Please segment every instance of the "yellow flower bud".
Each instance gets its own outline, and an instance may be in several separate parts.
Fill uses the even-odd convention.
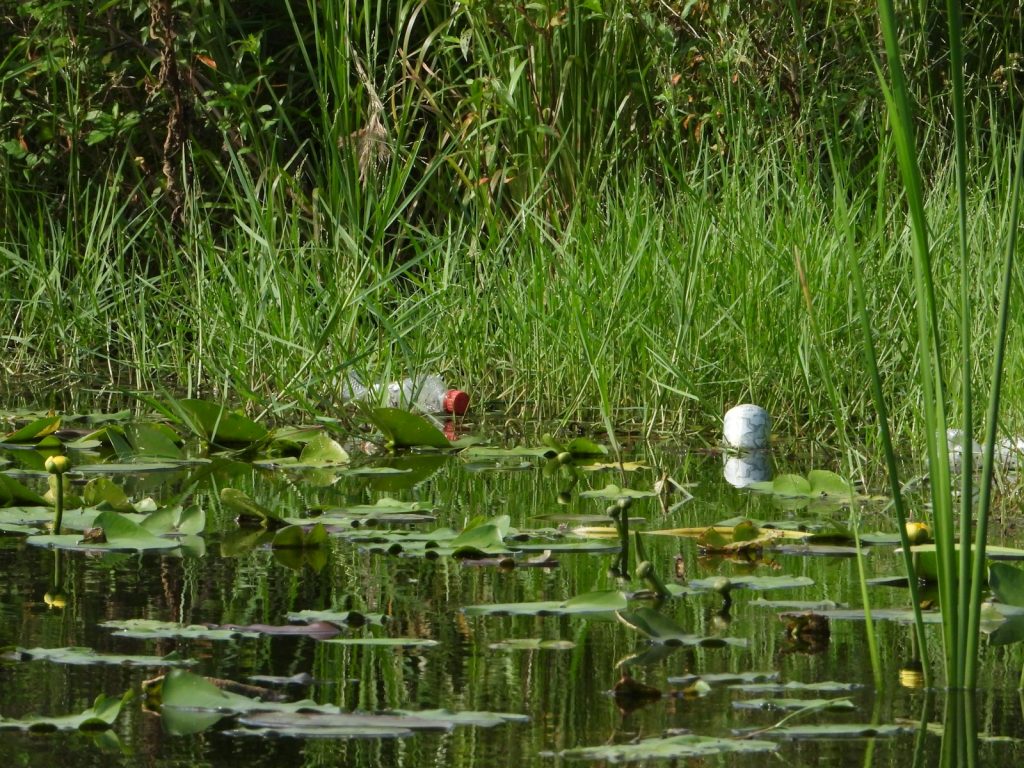
[[[55,455],[47,458],[44,465],[47,471],[55,475],[61,475],[68,471],[71,467],[71,463],[67,456],[63,455]]]

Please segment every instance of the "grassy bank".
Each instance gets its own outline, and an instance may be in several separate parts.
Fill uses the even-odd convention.
[[[591,2],[566,11],[542,4],[525,13],[513,4],[340,4],[336,15],[292,2],[289,16],[205,15],[201,4],[178,3],[176,17],[153,17],[127,2],[110,4],[103,17],[46,10],[4,24],[12,53],[3,63],[1,115],[18,139],[4,144],[0,244],[0,327],[7,328],[1,373],[9,390],[41,378],[53,392],[80,380],[246,401],[257,411],[322,411],[337,400],[338,381],[351,369],[374,381],[430,368],[516,413],[547,418],[591,418],[603,403],[619,420],[663,431],[712,430],[728,404],[754,399],[776,414],[780,431],[830,437],[839,420],[870,441],[873,411],[862,367],[846,258],[852,247],[865,265],[883,376],[899,434],[919,433],[908,241],[902,193],[883,137],[878,80],[864,58],[872,47],[873,3],[851,4],[824,16],[758,2],[731,18],[703,3],[624,3],[612,13]],[[1003,137],[1013,134],[1014,72],[994,68],[1014,39],[1012,24],[974,11],[967,35],[978,71],[968,81],[977,92],[970,207],[977,371],[988,371],[999,226],[1006,216],[1010,150]],[[909,14],[904,28],[919,102],[942,317],[955,340],[959,302],[955,240],[956,203],[947,165],[948,120],[935,103],[934,29]],[[829,144],[849,190],[855,242],[837,223]],[[1023,396],[1012,387],[1006,394],[1004,424],[1014,433],[1024,414]],[[132,26],[141,45],[109,47],[111,30]],[[1021,372],[1021,345],[1011,336],[1006,380]],[[182,68],[171,83],[169,57]]]

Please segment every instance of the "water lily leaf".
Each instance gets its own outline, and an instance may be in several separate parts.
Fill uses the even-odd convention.
[[[794,474],[780,474],[772,480],[755,482],[746,487],[753,490],[770,493],[781,496],[806,497],[811,496],[811,483],[802,476]]]
[[[642,462],[634,461],[620,462],[603,462],[593,461],[591,462],[582,462],[576,463],[580,468],[587,471],[614,470],[620,470],[626,472],[632,472],[651,468]]]
[[[220,496],[220,502],[237,514],[240,523],[254,522],[264,527],[281,527],[283,522],[278,514],[259,504],[241,490],[226,487],[221,489]]]
[[[106,477],[95,477],[88,482],[82,492],[82,497],[86,506],[95,507],[101,507],[120,512],[131,512],[135,511],[124,490],[110,479]]]
[[[386,615],[378,613],[368,613],[351,610],[340,611],[330,610],[304,610],[300,611],[287,613],[288,621],[310,623],[319,621],[328,622],[340,626],[359,627],[370,624],[382,626],[387,619]]]
[[[99,626],[116,629],[113,635],[143,639],[178,638],[212,640],[233,640],[243,637],[259,637],[258,632],[221,629],[204,625],[188,625],[172,622],[144,619],[102,621]]]
[[[645,491],[623,488],[613,484],[608,484],[604,488],[597,490],[590,490],[579,493],[582,498],[598,498],[612,500],[616,500],[620,498],[643,498],[656,496],[655,491]]]
[[[1001,563],[992,563],[989,567],[989,586],[996,598],[1002,603],[1014,606],[1024,607],[1024,570]]]
[[[101,653],[87,647],[65,647],[63,648],[43,648],[17,649],[8,656],[23,661],[48,661],[52,663],[70,665],[108,665],[134,667],[169,667],[195,665],[197,661],[180,657],[175,653],[161,656],[130,655]]]
[[[370,420],[385,436],[391,446],[398,449],[416,447],[426,447],[448,449],[453,446],[446,436],[424,417],[399,408],[374,408],[369,410]]]
[[[584,437],[576,437],[569,441],[565,448],[574,458],[585,457],[593,457],[604,456],[608,454],[608,448]]]
[[[739,589],[748,589],[758,591],[813,586],[815,580],[804,576],[746,576],[738,575],[733,577],[713,577],[688,581],[690,588],[720,592],[724,589],[721,579],[726,578],[728,583],[726,587],[730,590]]]
[[[139,458],[148,459],[164,459],[179,460],[184,457],[177,443],[180,439],[177,433],[167,426],[160,424],[148,424],[132,423],[124,426],[123,433],[131,448],[131,457],[134,461]],[[118,453],[122,459],[129,458]],[[113,430],[108,427],[108,434]]]
[[[94,527],[83,536],[78,534],[68,535],[37,535],[28,537],[27,543],[37,546],[87,551],[98,550],[132,550],[136,551],[174,549],[180,547],[177,541],[159,537],[121,513],[110,511],[103,511],[98,514],[93,523]]]
[[[525,722],[529,719],[523,715],[483,712],[450,712],[445,710],[407,711],[390,710],[377,713],[315,712],[254,712],[242,715],[239,720],[249,731],[229,731],[233,735],[270,735],[303,738],[352,738],[408,735],[416,731],[447,731],[457,726],[492,727],[510,722]]]
[[[529,457],[544,458],[553,451],[550,447],[534,447],[520,446],[508,448],[501,448],[489,446],[473,445],[460,452],[459,456],[468,460],[495,459],[517,457]]]
[[[300,453],[299,460],[300,464],[317,467],[347,464],[349,460],[349,454],[343,449],[341,445],[326,434],[322,433],[308,441]]]
[[[464,606],[463,613],[468,616],[511,615],[532,615],[537,616],[560,615],[579,615],[609,613],[623,610],[628,606],[626,595],[620,591],[609,590],[592,592],[579,595],[564,601],[548,601]]]
[[[221,404],[198,399],[182,399],[170,402],[164,406],[172,416],[176,416],[184,424],[211,443],[228,444],[251,444],[265,441],[269,436],[268,429],[245,416],[231,411]]]
[[[177,462],[164,461],[160,462],[108,463],[81,465],[73,466],[73,472],[83,474],[121,474],[140,475],[150,473],[157,473],[181,471],[192,465],[203,463],[209,461],[204,459],[190,459]]]
[[[761,740],[717,738],[690,734],[644,739],[636,743],[574,748],[561,751],[559,755],[564,758],[612,763],[628,763],[651,760],[670,760],[702,758],[725,754],[771,752],[779,748],[774,742]]]
[[[424,638],[406,637],[365,637],[361,638],[337,638],[325,640],[324,643],[352,646],[373,646],[396,647],[432,647],[440,645],[438,641]]]
[[[76,730],[90,731],[109,729],[117,718],[124,703],[132,697],[133,693],[129,691],[120,697],[108,697],[103,694],[97,696],[92,707],[79,714],[53,717],[30,717],[22,719],[11,719],[0,717],[0,730],[23,730],[33,732],[46,732]]]
[[[854,493],[849,482],[834,472],[823,470],[811,470],[807,477],[810,487],[811,494],[815,496],[850,496]]]
[[[507,553],[514,551],[504,545],[503,538],[508,529],[509,518],[506,514],[485,523],[481,523],[467,529],[451,540],[450,545],[454,557],[476,557]]]
[[[206,516],[204,510],[196,505],[185,508],[174,506],[158,510],[147,515],[140,523],[146,529],[157,535],[162,535],[176,532],[185,535],[197,535],[202,534],[205,528]]]
[[[776,682],[747,682],[730,685],[730,689],[746,693],[764,693],[794,691],[802,691],[824,693],[832,693],[851,692],[863,688],[862,684],[830,681],[822,681],[811,683],[806,683],[798,681],[790,681],[784,684]]]
[[[626,625],[639,632],[653,642],[668,646],[722,647],[728,645],[743,647],[747,646],[747,640],[739,638],[703,637],[689,633],[669,618],[654,609],[644,607],[632,612],[618,612],[617,617]]]
[[[271,544],[273,549],[312,549],[326,546],[328,542],[328,534],[326,529],[323,525],[318,523],[307,531],[300,525],[291,525],[278,530],[275,534]]]
[[[760,734],[768,738],[788,740],[830,739],[886,738],[914,732],[914,727],[893,725],[856,724],[835,723],[819,725],[797,725],[774,728]]]
[[[0,506],[27,505],[45,505],[46,502],[43,497],[26,487],[16,479],[7,475],[0,474]]]
[[[744,700],[732,701],[733,709],[746,710],[786,711],[801,710],[809,708],[824,711],[851,711],[857,708],[849,698],[821,699],[758,698]]]
[[[752,671],[751,672],[694,674],[666,678],[667,682],[674,685],[689,685],[699,679],[712,686],[771,682],[778,679],[780,673],[773,671],[762,672]]]
[[[1010,645],[1024,640],[1024,615],[1016,615],[1008,618],[1002,623],[997,626],[988,636],[988,641],[990,645]]]
[[[502,650],[511,650],[515,651],[522,650],[569,650],[576,647],[576,643],[566,640],[545,640],[537,638],[513,638],[502,641],[489,644],[489,649]]]
[[[60,428],[61,416],[48,416],[33,420],[28,424],[0,438],[0,443],[25,443],[34,442],[55,432]]]

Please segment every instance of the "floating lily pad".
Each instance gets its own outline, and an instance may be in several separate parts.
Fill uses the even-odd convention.
[[[52,548],[88,551],[97,550],[132,550],[136,551],[176,549],[180,546],[178,541],[157,536],[144,527],[118,512],[105,511],[98,514],[93,523],[94,528],[82,535],[78,534],[62,535],[37,535],[28,537],[27,542],[32,545]]]
[[[567,759],[602,761],[610,763],[627,763],[654,760],[696,759],[726,754],[772,752],[779,747],[774,742],[750,739],[730,739],[709,737],[692,734],[684,734],[670,737],[644,739],[636,743],[575,748],[561,751],[558,755]]]
[[[323,641],[330,644],[353,646],[414,647],[428,648],[438,646],[439,642],[431,639],[410,637],[365,637],[361,638],[336,638]]]
[[[840,711],[851,711],[857,708],[851,700],[846,698],[824,699],[798,699],[778,698],[768,699],[760,698],[732,701],[733,709],[746,710],[783,711],[801,710],[811,708],[817,710],[833,712]]]
[[[183,658],[174,653],[163,656],[128,655],[101,653],[86,647],[67,647],[63,648],[36,648],[26,649],[18,648],[6,656],[22,661],[48,661],[52,663],[78,666],[83,665],[106,665],[136,667],[165,667],[188,666],[196,664],[195,660]]]
[[[386,622],[388,616],[378,613],[367,613],[351,610],[340,611],[330,610],[304,610],[287,614],[287,620],[295,622],[304,622],[308,623],[321,621],[333,623],[338,626],[360,627],[369,624],[381,626]]]
[[[243,637],[259,637],[259,632],[213,628],[203,625],[188,625],[172,622],[144,619],[102,621],[99,626],[115,629],[114,635],[142,639],[172,638],[214,640],[233,640]]]
[[[814,585],[814,580],[805,576],[746,576],[739,575],[730,577],[719,576],[692,580],[687,584],[694,589],[720,592],[727,590],[747,589],[758,591],[765,591],[777,589],[800,588]]]
[[[762,693],[792,691],[802,691],[824,693],[834,693],[855,691],[863,687],[861,684],[830,681],[822,681],[811,683],[806,683],[798,681],[790,681],[784,684],[775,682],[744,682],[731,685],[731,689],[747,693]]]
[[[36,419],[17,430],[0,437],[0,443],[34,443],[43,438],[54,433],[60,428],[61,416],[54,415]]]
[[[462,609],[464,614],[468,616],[511,615],[532,615],[536,616],[601,614],[624,610],[628,606],[625,594],[620,591],[597,591],[579,595],[564,601],[549,601],[497,604],[488,604],[467,606]]]
[[[0,506],[27,505],[46,505],[44,498],[28,488],[14,478],[0,473]]]
[[[254,523],[270,528],[284,526],[283,522],[277,513],[257,503],[242,490],[226,487],[221,489],[220,498],[221,503],[238,515],[239,523]]]
[[[913,733],[915,728],[907,726],[891,725],[857,724],[844,724],[837,723],[820,725],[796,725],[775,728],[758,733],[767,738],[784,740],[845,739],[876,738],[889,738],[904,734]]]
[[[712,686],[773,682],[778,679],[780,673],[773,671],[760,672],[751,670],[751,672],[694,674],[667,678],[668,683],[676,685],[688,685],[699,679]]]
[[[654,643],[669,646],[694,646],[710,648],[731,645],[745,648],[747,641],[741,638],[719,637],[703,637],[689,633],[669,618],[654,609],[644,607],[632,612],[618,612],[618,617],[623,623],[642,634]]]
[[[754,482],[747,486],[752,490],[773,494],[782,497],[812,498],[831,497],[839,499],[855,497],[855,493],[849,482],[835,473],[824,470],[812,470],[806,478],[793,474],[782,474],[769,481]]]
[[[466,459],[496,459],[518,457],[532,457],[543,458],[551,453],[552,449],[548,447],[524,447],[500,448],[488,446],[473,445],[460,452],[459,456]]]
[[[597,498],[611,500],[616,500],[622,498],[643,498],[652,497],[658,495],[653,491],[647,491],[623,488],[613,484],[609,484],[601,489],[584,491],[579,494],[584,498]]]
[[[443,433],[423,417],[405,410],[396,408],[374,408],[369,410],[369,418],[385,436],[392,447],[397,448],[426,447],[442,449],[449,449],[453,445]]]
[[[542,650],[569,650],[576,647],[576,643],[566,640],[545,640],[537,638],[520,638],[516,639],[509,639],[491,644],[487,647],[496,650],[525,651]]]
[[[0,730],[22,730],[36,733],[73,730],[92,731],[104,730],[110,728],[116,720],[124,703],[132,697],[132,692],[128,691],[122,697],[108,697],[103,694],[97,696],[92,707],[79,714],[53,717],[29,717],[21,719],[11,719],[0,717]]]
[[[270,436],[266,428],[245,416],[231,411],[221,404],[197,399],[182,399],[171,401],[165,405],[166,412],[212,443],[229,444],[251,444],[264,441]]]

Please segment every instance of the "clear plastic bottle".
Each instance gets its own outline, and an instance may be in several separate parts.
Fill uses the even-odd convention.
[[[409,378],[388,385],[388,404],[393,407],[411,407],[429,414],[446,414],[463,415],[468,408],[469,400],[468,394],[461,390],[448,388],[441,376],[430,374],[418,380]]]

